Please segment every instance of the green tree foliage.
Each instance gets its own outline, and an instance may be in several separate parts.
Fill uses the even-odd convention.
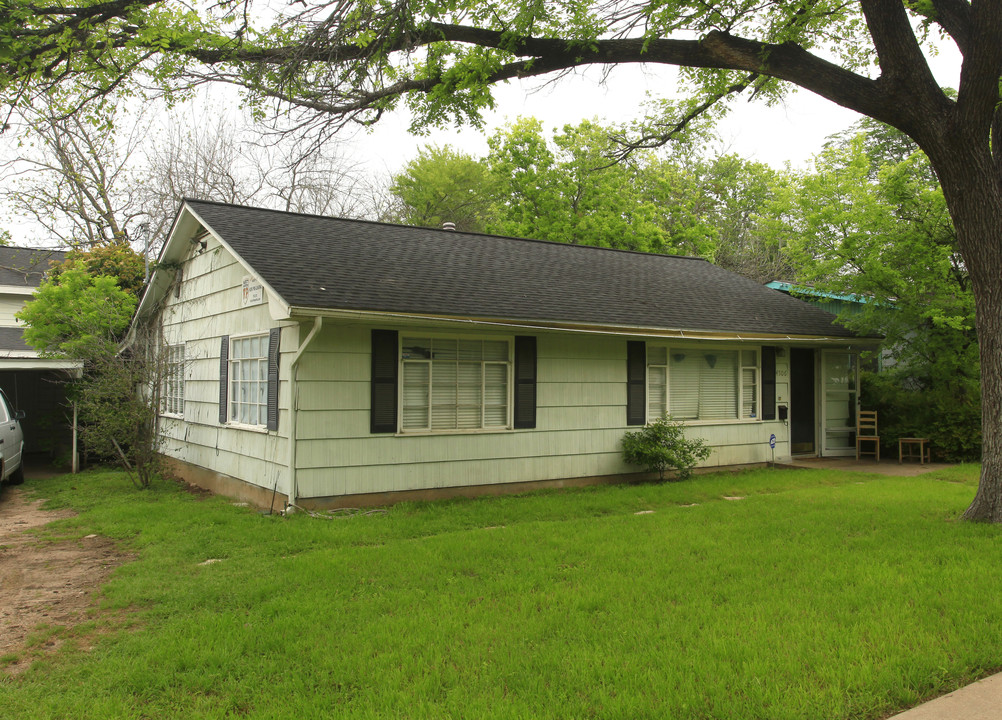
[[[391,191],[398,201],[398,209],[390,219],[406,224],[424,227],[441,227],[444,222],[454,222],[458,231],[486,232],[490,222],[494,191],[492,179],[484,162],[449,147],[427,146],[419,149],[417,156],[406,164],[402,172],[394,176]]]
[[[194,7],[178,0],[86,0],[78,4],[38,4],[22,0],[6,0],[0,32],[2,87],[10,104],[23,103],[26,89],[64,87],[73,82],[92,97],[107,94],[135,80],[128,89],[138,93],[141,79],[174,96],[184,96],[194,84],[215,80],[244,87],[252,105],[274,97],[332,118],[334,122],[371,122],[404,99],[413,111],[415,128],[454,122],[482,123],[481,112],[494,105],[490,85],[509,79],[543,76],[589,64],[641,62],[685,67],[683,78],[695,92],[688,100],[651,102],[651,122],[643,125],[639,144],[652,144],[693,125],[700,116],[720,110],[719,102],[748,90],[770,99],[783,94],[781,79],[827,96],[850,96],[873,113],[885,109],[875,104],[894,100],[890,89],[878,92],[854,72],[873,64],[872,45],[879,54],[893,51],[878,40],[899,31],[920,51],[901,3],[816,1],[807,5],[775,3],[751,7],[741,2],[629,2],[598,4],[581,2],[483,3],[461,0],[453,2],[330,2],[309,0],[255,14],[251,3],[232,0]],[[965,47],[981,38],[972,35],[973,17],[942,0],[907,4],[915,24],[937,25]],[[977,20],[996,23],[994,14],[981,12]],[[842,67],[821,59],[828,52]]]
[[[718,253],[719,233],[715,223],[713,200],[705,193],[693,164],[680,164],[671,159],[651,157],[648,162],[642,163],[635,179],[635,189],[650,209],[651,221],[664,232],[662,250],[674,249],[676,253],[702,257],[714,262]]]
[[[135,270],[134,253],[122,242],[89,252],[79,252],[42,283],[17,317],[25,323],[24,339],[44,357],[57,357],[82,361],[82,376],[72,382],[68,394],[79,407],[81,440],[94,455],[119,459],[125,464],[137,486],[147,488],[160,468],[157,404],[164,367],[161,348],[155,336],[138,327],[133,329],[133,340],[127,349],[122,344],[137,303],[137,287],[125,288]],[[126,280],[105,273],[119,267],[126,269]]]
[[[667,251],[665,233],[653,222],[655,207],[641,197],[634,182],[638,172],[637,163],[610,164],[611,140],[607,129],[589,121],[573,126],[567,125],[548,142],[539,120],[522,118],[494,135],[487,141],[490,149],[486,162],[496,190],[496,199],[490,231],[501,234],[596,246],[656,252]]]
[[[730,155],[704,160],[697,156],[678,161],[650,152],[633,154],[626,162],[610,164],[616,129],[588,121],[565,127],[547,139],[540,120],[521,118],[489,138],[489,154],[480,159],[445,148],[426,148],[394,178],[392,189],[400,208],[395,218],[408,224],[436,227],[451,219],[460,229],[633,250],[701,256],[762,281],[783,275],[778,250],[767,245],[756,231],[758,216],[785,176],[765,166]]]
[[[713,259],[719,265],[761,282],[766,282],[787,276],[787,264],[781,251],[781,245],[761,230],[762,217],[771,202],[783,189],[788,181],[788,173],[777,171],[765,164],[744,159],[732,154],[725,154],[707,161],[700,161],[692,167],[700,193],[711,204],[711,219],[716,232],[717,251]]]
[[[771,200],[786,182],[786,173],[776,171],[766,165],[729,154],[708,158],[696,154],[681,158],[656,158],[644,167],[638,178],[644,196],[656,210],[655,222],[669,234],[669,246],[684,248],[725,268],[762,282],[784,276],[786,264],[774,239],[758,230],[761,218]]]
[[[970,278],[957,247],[957,239],[942,192],[924,154],[899,133],[865,124],[856,135],[842,135],[817,158],[814,172],[801,177],[773,207],[776,220],[771,231],[782,240],[798,281],[820,290],[867,298],[861,312],[843,312],[842,321],[865,334],[883,334],[894,358],[881,374],[867,378],[865,400],[881,411],[882,437],[930,436],[947,459],[977,459],[980,454],[979,355]]]
[[[116,351],[118,344],[127,328],[136,304],[136,297],[119,286],[117,278],[105,275],[93,275],[79,263],[42,283],[17,317],[26,324],[24,339],[44,357],[62,357],[93,362]]]
[[[49,273],[50,279],[58,283],[60,277],[68,270],[81,269],[92,277],[104,276],[113,278],[121,289],[134,296],[138,296],[141,292],[145,279],[145,262],[142,256],[133,250],[127,241],[123,239],[99,244],[87,249],[75,247],[68,252],[64,263],[51,269]]]
[[[211,80],[245,88],[248,104],[262,113],[274,98],[296,109],[300,127],[314,126],[321,138],[352,122],[372,123],[404,101],[412,109],[414,129],[457,122],[481,125],[483,110],[495,107],[492,85],[512,79],[551,76],[587,65],[647,64],[679,67],[680,85],[691,92],[681,100],[650,102],[648,115],[626,141],[631,149],[657,147],[698,125],[695,120],[721,113],[743,92],[774,101],[795,85],[907,133],[924,150],[941,182],[974,293],[981,350],[984,447],[981,484],[966,517],[1002,523],[1002,251],[1002,42],[1002,4],[996,0],[865,0],[751,4],[737,0],[682,2],[626,0],[619,2],[428,2],[304,0],[251,13],[251,0],[214,3],[195,7],[177,0],[83,0],[76,4],[4,0],[0,21],[0,93],[9,106],[28,104],[40,92],[60,92],[69,111],[90,99],[152,87],[174,99]],[[942,90],[929,68],[930,40],[939,36],[954,44],[964,60],[956,95]]]

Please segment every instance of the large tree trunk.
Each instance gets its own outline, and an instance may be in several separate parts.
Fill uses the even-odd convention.
[[[1002,275],[997,270],[1002,267],[1002,206],[996,206],[990,214],[994,219],[979,225],[978,231],[981,239],[976,250],[963,253],[971,273],[977,314],[977,328],[981,367],[981,398],[983,443],[981,476],[976,496],[964,515],[965,519],[1002,523]],[[978,266],[978,271],[973,271],[972,266]]]
[[[957,231],[958,243],[970,276],[975,301],[981,368],[981,398],[983,442],[981,475],[977,494],[963,517],[970,520],[1002,523],[1002,271],[1002,182],[987,150],[979,151],[959,147],[954,141],[949,149],[933,160]]]

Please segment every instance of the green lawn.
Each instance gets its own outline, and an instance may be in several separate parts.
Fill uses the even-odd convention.
[[[145,492],[134,491],[119,473],[91,473],[28,484],[53,504],[81,510],[79,517],[51,526],[58,537],[101,534],[117,538],[139,558],[114,572],[94,622],[67,634],[71,642],[15,679],[0,674],[0,716],[15,718],[377,718],[879,718],[1002,668],[1002,528],[957,522],[976,489],[977,467],[968,466],[912,479],[810,470],[768,470],[699,476],[685,483],[597,488],[490,499],[395,506],[385,513],[335,519],[265,516],[218,498],[202,500],[166,484]],[[95,648],[81,651],[72,638],[87,633]]]

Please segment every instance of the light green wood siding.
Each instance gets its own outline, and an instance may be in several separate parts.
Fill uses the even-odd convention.
[[[204,252],[191,251],[181,265],[181,280],[177,294],[172,290],[164,301],[162,315],[165,343],[185,345],[184,418],[163,418],[164,454],[271,489],[278,482],[278,489],[284,492],[288,485],[287,470],[289,415],[289,363],[299,343],[299,326],[291,323],[278,323],[272,319],[266,294],[262,304],[242,308],[242,280],[249,273],[223,248],[212,240]],[[222,335],[266,334],[275,325],[282,325],[279,397],[279,428],[276,433],[219,423],[219,356]]]
[[[31,299],[31,295],[10,294],[0,293],[0,327],[11,327],[21,325],[20,321],[15,318],[15,314],[21,310],[27,300]]]
[[[314,497],[555,479],[636,472],[637,468],[622,463],[620,445],[626,426],[626,341],[624,337],[561,333],[537,333],[537,425],[536,429],[399,435],[369,434],[370,325],[329,322],[302,358],[298,374],[299,414],[297,437],[297,475],[300,496]],[[706,467],[770,461],[769,435],[777,435],[776,458],[789,456],[788,431],[783,422],[738,421],[713,424],[692,424],[689,434],[705,438],[714,449]],[[382,326],[412,337],[444,333],[441,329]],[[490,329],[472,329],[466,332],[446,332],[449,336],[513,337]],[[788,352],[776,364],[786,369]]]

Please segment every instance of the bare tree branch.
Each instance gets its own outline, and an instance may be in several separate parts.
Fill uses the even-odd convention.
[[[612,140],[620,146],[620,150],[613,156],[613,162],[617,162],[629,156],[632,152],[642,149],[652,149],[664,146],[680,135],[698,118],[706,113],[730,95],[739,94],[753,84],[760,76],[756,73],[750,73],[740,81],[730,86],[724,90],[709,97],[687,112],[677,120],[668,124],[662,132],[644,134],[639,137],[631,139],[622,134],[610,136]]]

